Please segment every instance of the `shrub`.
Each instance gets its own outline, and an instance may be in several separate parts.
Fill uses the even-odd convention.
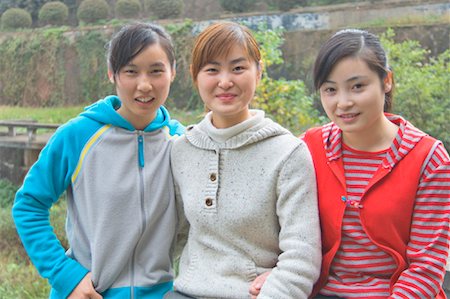
[[[38,18],[42,24],[61,25],[65,24],[67,22],[68,18],[69,11],[67,5],[61,2],[57,1],[53,1],[47,3],[43,5],[39,11]]]
[[[87,23],[94,23],[100,20],[108,19],[109,10],[107,2],[104,0],[83,0],[78,8],[77,12],[77,16],[80,21]]]
[[[180,16],[184,9],[184,1],[182,0],[167,0],[163,1],[157,0],[148,0],[148,7],[151,13],[152,12],[158,19],[175,18],[179,16]]]
[[[234,13],[248,12],[252,9],[256,1],[254,0],[220,0],[220,4],[223,9]]]
[[[305,6],[307,1],[305,0],[276,0],[277,8],[282,11],[287,11],[293,8],[298,7]]]
[[[139,1],[140,0],[118,0],[116,3],[115,9],[116,13],[116,16],[120,18],[136,18],[138,17],[141,10],[141,5]]]
[[[30,13],[23,9],[17,8],[10,8],[5,11],[2,16],[1,19],[2,28],[7,29],[12,29],[27,28],[31,27],[32,21],[32,19]]]
[[[10,181],[4,179],[0,179],[0,208],[11,208],[14,201],[15,195],[18,189],[18,187],[10,182]]]

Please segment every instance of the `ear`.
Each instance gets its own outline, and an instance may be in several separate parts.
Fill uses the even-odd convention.
[[[111,69],[108,68],[108,77],[110,82],[114,84],[115,84],[115,80],[113,72],[112,73]]]
[[[258,84],[261,80],[264,68],[264,66],[262,60],[260,60],[257,65],[258,77],[257,82]]]
[[[384,79],[384,92],[387,93],[391,91],[393,83],[393,76],[392,71],[388,71],[388,72],[385,78]]]
[[[192,80],[197,90],[198,88],[197,83],[197,79],[195,78],[194,77],[193,73],[192,64],[190,64],[189,68],[190,74],[192,78]]]
[[[171,69],[171,82],[172,84],[176,76],[176,66],[173,66]]]

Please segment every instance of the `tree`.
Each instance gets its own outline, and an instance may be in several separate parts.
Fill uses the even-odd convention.
[[[394,112],[400,114],[408,120],[415,126],[435,137],[443,141],[448,149],[450,146],[450,125],[448,113],[450,110],[450,99],[449,95],[450,83],[450,50],[448,49],[435,58],[429,56],[429,51],[425,49],[415,40],[407,40],[397,44],[394,40],[395,34],[393,30],[390,29],[381,36],[381,40],[388,53],[390,66],[393,70],[396,86],[394,92],[394,99],[393,104]]]
[[[67,21],[69,13],[68,7],[64,3],[57,1],[48,2],[42,6],[39,12],[38,16],[39,20],[42,24],[61,25],[65,24]]]
[[[109,10],[109,6],[105,0],[83,0],[78,8],[77,12],[77,16],[80,21],[87,23],[94,23],[100,20],[108,19]]]
[[[27,28],[31,27],[32,21],[32,19],[30,13],[23,9],[19,8],[8,8],[3,14],[1,18],[1,20],[2,28],[7,29],[12,29]]]
[[[284,41],[283,36],[283,31],[279,29],[275,30],[269,30],[261,25],[254,34],[261,48],[262,59],[265,70],[259,86],[254,100],[252,106],[263,110],[274,120],[289,129],[295,134],[299,134],[307,129],[324,121],[324,118],[320,117],[318,111],[313,107],[314,100],[308,91],[303,81],[299,80],[287,80],[283,78],[275,79],[270,76],[269,72],[271,66],[278,65],[284,63],[282,52],[280,48]]]
[[[157,0],[148,0],[147,3],[149,11],[153,13],[158,19],[175,18],[179,16],[180,16],[184,9],[184,1],[182,0],[167,0],[163,1]]]
[[[223,9],[230,12],[236,13],[247,12],[251,10],[257,1],[253,0],[220,0],[220,4]]]
[[[116,3],[115,9],[116,13],[116,16],[120,18],[138,18],[141,10],[141,5],[139,1],[140,0],[118,0]]]

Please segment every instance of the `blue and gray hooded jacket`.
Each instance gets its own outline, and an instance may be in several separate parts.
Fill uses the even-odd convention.
[[[84,276],[90,271],[95,289],[106,298],[162,298],[164,293],[172,287],[171,250],[177,220],[169,155],[172,136],[183,134],[184,127],[170,117],[164,106],[158,110],[156,118],[142,131],[135,130],[133,126],[115,111],[121,104],[117,96],[110,96],[86,108],[84,112],[59,128],[51,138],[26,176],[23,186],[18,190],[13,208],[14,221],[25,248],[42,276],[48,279],[52,287],[51,298],[64,298],[68,296]],[[49,209],[66,190],[68,210],[66,228],[70,249],[66,252],[55,235],[49,221]]]

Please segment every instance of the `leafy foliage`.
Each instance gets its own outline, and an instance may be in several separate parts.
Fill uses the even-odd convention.
[[[450,147],[450,124],[449,120],[450,102],[449,92],[450,86],[450,50],[448,49],[435,58],[429,56],[429,51],[425,49],[416,41],[412,40],[407,40],[397,44],[394,40],[395,35],[394,30],[390,29],[381,36],[381,40],[388,53],[390,65],[393,70],[396,86],[393,104],[394,112],[403,116],[414,125],[432,136],[437,138],[443,141],[447,148]]]
[[[251,10],[254,6],[256,2],[255,0],[220,0],[220,4],[223,9],[230,12],[236,13],[247,12]]]
[[[159,19],[175,18],[181,15],[184,9],[184,1],[182,0],[167,0],[163,1],[157,0],[148,0],[147,3],[149,11],[152,13]]]
[[[108,18],[109,10],[108,3],[104,0],[83,0],[78,8],[77,12],[77,16],[80,21],[87,23],[94,23],[98,21],[103,20]]]
[[[26,10],[19,8],[10,8],[4,12],[1,18],[1,20],[2,28],[7,29],[12,29],[27,28],[31,27],[32,21],[31,15]]]
[[[299,80],[287,80],[283,78],[276,79],[272,78],[269,74],[270,67],[276,65],[284,63],[282,52],[280,48],[284,41],[282,34],[282,30],[268,30],[264,27],[260,26],[259,30],[254,33],[257,40],[260,45],[261,49],[262,58],[264,66],[268,71],[264,74],[257,91],[253,106],[263,110],[276,121],[297,134],[302,132],[312,126],[319,124],[323,119],[319,117],[319,112],[313,108],[314,99],[308,92],[303,81]]]
[[[306,5],[308,1],[304,0],[276,0],[276,4],[278,9],[282,11],[287,11],[293,8],[297,7],[301,7]]]
[[[120,18],[138,18],[141,10],[141,3],[137,0],[118,0],[116,3],[115,12],[116,10],[116,16]]]
[[[15,195],[15,194],[19,188],[7,180],[1,179],[0,180],[0,208],[11,208],[14,201]]]
[[[67,22],[69,11],[67,5],[59,1],[52,1],[54,2],[49,2],[43,5],[39,11],[39,15],[38,16],[39,20],[42,24],[61,25],[65,24]]]

